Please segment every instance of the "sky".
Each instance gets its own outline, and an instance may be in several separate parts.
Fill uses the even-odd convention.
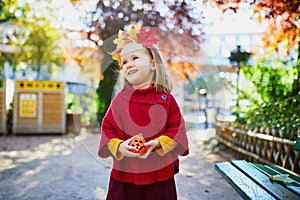
[[[242,11],[234,14],[223,14],[219,9],[209,7],[211,8],[206,8],[205,12],[206,18],[212,25],[204,27],[205,29],[205,33],[208,34],[217,34],[238,33],[255,33],[264,31],[266,28],[262,25],[258,23],[255,19],[251,19],[251,13]]]
[[[255,20],[250,20],[251,13],[246,11],[250,9],[245,8],[244,11],[238,12],[233,15],[227,14],[224,15],[218,8],[213,8],[209,6],[203,6],[200,0],[196,1],[193,5],[199,7],[196,9],[200,12],[203,10],[206,18],[206,23],[210,24],[205,27],[206,34],[225,33],[258,32],[263,30],[263,26],[258,24]],[[68,0],[53,0],[53,6],[57,8],[57,15],[61,22],[64,27],[70,27],[73,29],[81,29],[85,26],[80,19],[80,16],[84,18],[86,14],[85,10],[92,10],[95,6],[98,0],[82,0],[83,3],[76,5],[76,9]],[[30,1],[34,2],[34,0],[25,0]]]

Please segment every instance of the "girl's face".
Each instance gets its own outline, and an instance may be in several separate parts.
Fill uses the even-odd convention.
[[[150,54],[148,50],[146,49],[140,49],[133,51],[129,51],[129,52],[123,55],[121,55],[122,64],[122,68],[124,75],[125,79],[131,84],[133,88],[142,89],[149,88],[152,84],[153,78],[155,71],[155,67]]]

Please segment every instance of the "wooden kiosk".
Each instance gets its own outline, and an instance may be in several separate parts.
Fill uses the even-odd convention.
[[[47,81],[37,81],[17,80],[15,87],[15,93],[13,121],[13,133],[23,134],[30,133],[59,133],[63,134],[66,133],[66,117],[65,94],[65,85],[63,82]]]
[[[4,79],[0,79],[0,114],[0,133],[4,133],[3,134],[7,133],[7,120],[6,103],[6,80]]]

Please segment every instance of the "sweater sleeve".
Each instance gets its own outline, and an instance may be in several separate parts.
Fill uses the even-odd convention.
[[[162,148],[157,148],[156,151],[160,156],[163,156],[174,149],[176,147],[177,143],[173,140],[167,136],[161,135],[163,136],[161,136],[155,139],[160,143],[161,147]]]
[[[177,143],[176,147],[171,151],[175,153],[175,154],[183,156],[187,155],[189,153],[188,144],[188,140],[186,132],[185,123],[179,107],[174,97],[170,93],[169,98],[170,96],[170,104],[169,108],[170,108],[169,112],[168,123],[166,131],[164,135],[167,136],[173,140]]]
[[[108,149],[114,157],[118,160],[120,160],[124,158],[124,155],[119,152],[118,153],[118,148],[121,142],[122,144],[123,140],[116,138],[112,138],[114,139],[110,139],[108,143],[107,142]]]
[[[104,158],[106,158],[110,156],[115,156],[117,155],[116,152],[118,146],[114,146],[117,145],[119,145],[118,140],[120,138],[117,133],[116,126],[114,122],[114,119],[112,114],[111,107],[110,107],[107,112],[104,118],[103,119],[101,127],[101,131],[100,142],[98,150],[98,156]],[[111,140],[114,139],[116,140]]]

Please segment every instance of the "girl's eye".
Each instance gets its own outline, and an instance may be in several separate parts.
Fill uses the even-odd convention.
[[[125,61],[121,64],[125,65],[127,62],[128,61]]]
[[[139,58],[135,56],[134,58],[133,56],[133,60],[135,60]]]

